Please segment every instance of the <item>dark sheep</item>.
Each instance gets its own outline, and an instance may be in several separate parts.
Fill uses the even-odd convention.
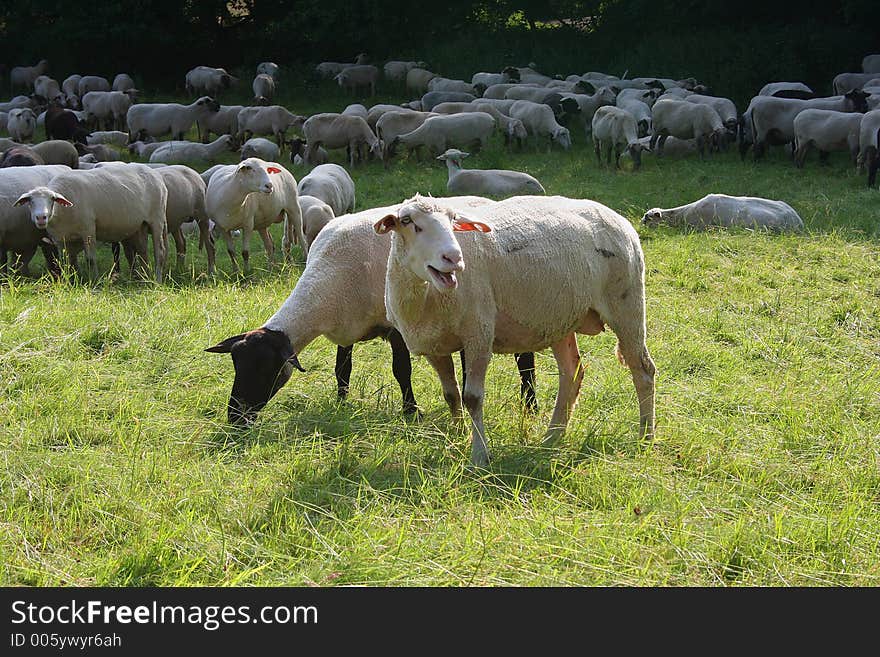
[[[0,155],[0,168],[23,166],[31,166],[44,165],[45,163],[42,157],[27,147],[13,147]]]

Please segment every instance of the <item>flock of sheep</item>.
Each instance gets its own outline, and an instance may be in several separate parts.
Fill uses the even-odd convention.
[[[472,462],[483,467],[489,460],[482,410],[486,370],[492,353],[514,353],[526,404],[534,406],[534,352],[551,347],[559,368],[559,391],[545,441],[554,442],[565,431],[583,376],[575,333],[594,335],[610,327],[618,339],[617,356],[630,370],[638,401],[641,436],[654,434],[654,366],[645,342],[644,258],[637,233],[624,217],[597,202],[548,195],[535,177],[520,171],[463,169],[462,160],[499,133],[509,148],[527,141],[569,149],[574,124],[592,139],[597,160],[618,163],[624,152],[638,168],[643,152],[706,154],[737,140],[742,155],[752,146],[756,159],[772,144],[791,144],[796,165],[802,166],[808,149],[848,151],[875,183],[880,129],[880,54],[864,58],[864,73],[836,76],[833,97],[818,98],[801,82],[767,84],[741,114],[731,100],[712,96],[695,79],[620,78],[595,72],[555,79],[529,67],[508,67],[498,73],[476,73],[470,81],[441,77],[420,62],[390,61],[383,67],[384,79],[418,98],[402,104],[350,105],[340,112],[301,116],[272,103],[279,83],[279,66],[265,61],[256,68],[252,106],[222,105],[217,98],[240,81],[223,69],[198,66],[185,75],[191,103],[140,103],[132,77],[71,76],[60,83],[48,76],[48,62],[11,69],[11,85],[29,92],[0,105],[0,128],[11,137],[0,141],[0,264],[6,271],[10,252],[24,275],[37,249],[42,249],[49,271],[59,274],[58,247],[64,247],[73,268],[83,250],[91,276],[97,275],[97,242],[112,244],[116,270],[123,251],[132,273],[146,262],[151,238],[155,279],[161,283],[168,268],[168,235],[175,240],[178,269],[185,263],[187,225],[196,226],[212,274],[215,268],[214,236],[224,239],[233,268],[238,271],[233,238],[240,231],[242,263],[247,270],[252,233],[259,233],[270,263],[275,259],[271,225],[282,224],[282,251],[289,260],[293,243],[301,245],[307,264],[289,298],[262,327],[221,341],[206,351],[234,354],[235,377],[227,411],[230,423],[249,423],[300,366],[296,355],[321,334],[338,345],[335,371],[339,398],[348,394],[353,343],[381,336],[389,341],[406,414],[419,412],[412,392],[410,353],[424,354],[439,376],[446,402],[456,417],[466,408],[472,420]],[[345,167],[329,162],[327,150],[344,149],[350,169],[371,157],[387,164],[403,150],[419,158],[424,150],[448,165],[448,199],[415,197],[391,206],[355,212],[355,183]],[[682,207],[646,211],[642,221],[695,227],[740,225],[795,231],[804,226],[796,212],[782,201],[712,194]],[[353,62],[322,62],[315,72],[354,92],[374,94],[381,72],[361,55]],[[217,164],[200,173],[186,164],[220,159],[233,150],[241,154],[238,164]],[[291,161],[311,168],[299,181],[279,161],[286,147]],[[456,382],[452,353],[460,350],[465,381],[462,392]],[[48,140],[31,146],[37,124],[43,123]],[[146,162],[122,163],[121,147]],[[184,140],[194,126],[203,141]]]

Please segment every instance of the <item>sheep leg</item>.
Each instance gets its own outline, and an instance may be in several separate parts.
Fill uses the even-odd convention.
[[[213,237],[210,231],[209,223],[208,219],[203,217],[197,220],[197,224],[199,228],[200,249],[203,245],[207,254],[208,268],[208,275],[211,276],[214,274],[215,264],[215,249]]]
[[[395,378],[400,387],[403,401],[403,412],[405,416],[421,415],[415,400],[412,387],[411,375],[412,371],[410,353],[401,335],[396,329],[392,329],[388,337],[392,350],[392,370]]]
[[[353,345],[347,346],[337,346],[336,360],[334,372],[337,380],[337,397],[340,402],[346,399],[349,392],[350,386],[350,379],[352,367],[352,355]]]
[[[164,272],[167,266],[168,242],[167,224],[164,217],[158,221],[154,221],[151,227],[151,232],[153,244],[154,265],[155,275],[157,283],[162,284],[164,277]],[[144,247],[146,244],[146,239],[144,235]]]
[[[97,254],[96,239],[94,234],[85,234],[83,237],[83,241],[85,256],[88,268],[88,273],[90,281],[94,281],[97,277],[98,270],[97,265]]]
[[[597,165],[601,166],[601,154],[600,141],[594,138],[593,141],[595,154],[597,159]]]
[[[483,418],[483,406],[485,386],[485,377],[492,354],[490,349],[483,349],[465,346],[465,350],[468,363],[467,382],[462,396],[462,400],[469,413],[472,423],[471,464],[477,467],[485,467],[489,465],[490,455],[485,434]]]
[[[456,420],[462,419],[462,399],[458,385],[455,378],[455,373],[453,361],[451,356],[434,356],[426,355],[426,358],[438,375],[443,393],[444,398],[448,405],[452,416]]]
[[[267,227],[262,228],[257,230],[257,231],[262,240],[267,256],[268,263],[271,268],[274,264],[274,243]]]
[[[537,406],[535,386],[535,360],[533,352],[525,352],[523,353],[515,353],[514,356],[521,379],[521,385],[520,396],[526,407],[531,412],[537,411]]]
[[[230,258],[234,274],[239,272],[239,267],[235,257],[235,251],[231,231],[219,228],[219,225],[217,228],[220,232],[226,246],[227,252]]]
[[[551,347],[559,369],[559,386],[554,411],[544,439],[544,446],[552,446],[564,433],[571,415],[572,410],[577,399],[583,377],[583,368],[580,358],[575,334],[571,333]]]
[[[109,275],[111,279],[118,277],[119,273],[121,272],[120,255],[120,242],[112,242],[111,247],[113,262],[111,266],[111,270]]]
[[[175,243],[176,253],[176,269],[178,272],[182,271],[185,265],[186,249],[186,242],[182,231],[182,227],[179,226],[171,233]]]

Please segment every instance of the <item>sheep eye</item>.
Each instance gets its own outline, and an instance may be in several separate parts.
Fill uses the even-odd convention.
[[[405,217],[401,219],[401,225],[407,225],[412,223],[412,222],[411,218],[407,217]]]

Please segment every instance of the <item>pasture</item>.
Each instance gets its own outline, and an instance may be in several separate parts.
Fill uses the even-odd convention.
[[[741,161],[734,149],[703,160],[645,157],[638,172],[599,167],[582,131],[572,126],[573,149],[506,151],[497,135],[488,149],[467,159],[465,167],[518,169],[533,174],[550,193],[597,200],[625,215],[639,230],[646,259],[648,345],[657,366],[657,436],[650,444],[637,439],[637,404],[628,371],[616,362],[613,333],[577,337],[587,368],[581,395],[565,438],[551,450],[540,446],[557,388],[556,364],[549,351],[537,354],[538,414],[521,410],[514,359],[496,355],[488,373],[485,416],[493,460],[487,472],[469,468],[469,429],[452,423],[436,377],[424,359],[413,358],[413,381],[423,420],[404,420],[387,343],[356,344],[350,398],[338,405],[333,374],[335,346],[320,337],[298,356],[303,367],[268,405],[253,428],[237,431],[225,422],[233,369],[230,357],[202,351],[223,338],[260,326],[286,298],[302,270],[302,260],[270,270],[255,236],[250,275],[233,276],[225,249],[218,248],[216,278],[205,277],[205,257],[190,240],[186,271],[174,272],[166,283],[102,279],[93,285],[11,277],[0,286],[0,541],[3,585],[378,585],[873,586],[880,583],[880,209],[877,195],[838,153],[823,167],[814,153],[799,171],[777,148],[761,162]],[[807,227],[805,234],[781,236],[741,230],[694,233],[639,225],[645,209],[685,204],[711,192],[782,199],[798,210]],[[444,195],[447,173],[443,162],[396,160],[387,172],[375,161],[350,170],[357,187],[357,210],[394,203],[417,193]],[[296,112],[337,111],[353,100],[328,84],[287,89],[278,101]],[[101,271],[109,270],[109,248],[99,250]],[[374,102],[401,99],[386,90]],[[344,163],[344,152],[331,152],[332,162]],[[308,170],[289,166],[298,180]]]

